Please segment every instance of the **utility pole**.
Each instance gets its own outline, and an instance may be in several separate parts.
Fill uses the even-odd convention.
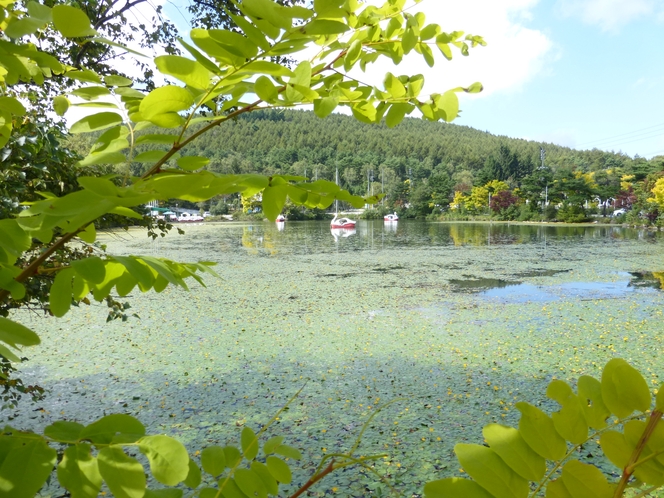
[[[545,155],[546,155],[544,147],[540,147],[540,151],[541,165],[540,169],[543,170],[546,168],[544,163],[545,161]],[[544,206],[545,208],[548,204],[548,179],[545,185],[545,201]]]

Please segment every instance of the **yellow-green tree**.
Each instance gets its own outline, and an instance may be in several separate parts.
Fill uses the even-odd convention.
[[[651,190],[653,197],[647,199],[649,202],[657,204],[659,208],[664,210],[664,177],[659,179],[655,182],[655,186]]]

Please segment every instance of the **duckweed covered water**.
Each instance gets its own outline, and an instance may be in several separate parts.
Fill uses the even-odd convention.
[[[362,440],[360,455],[386,453],[374,469],[406,497],[420,492],[424,481],[459,474],[452,448],[458,441],[481,442],[481,426],[492,421],[516,424],[515,401],[541,402],[544,409],[556,409],[545,397],[546,384],[554,377],[572,381],[585,373],[598,377],[602,366],[612,357],[621,356],[645,373],[654,389],[664,378],[662,309],[664,294],[657,286],[664,266],[663,235],[615,227],[570,227],[424,223],[407,221],[386,228],[382,222],[359,222],[355,233],[334,237],[327,222],[287,222],[282,232],[273,223],[186,225],[186,234],[151,242],[140,232],[104,237],[112,253],[165,256],[183,261],[208,260],[217,262],[221,280],[207,278],[207,288],[194,286],[190,293],[170,288],[160,294],[132,295],[130,301],[140,320],[106,324],[103,305],[77,308],[60,321],[23,313],[19,317],[41,333],[43,344],[31,350],[22,377],[48,388],[48,398],[36,405],[25,402],[11,415],[13,427],[40,428],[61,417],[87,422],[105,413],[123,412],[138,416],[152,432],[176,435],[193,451],[212,443],[237,443],[242,425],[259,428],[304,384],[304,391],[269,431],[303,449],[305,466],[295,473],[294,483],[304,483],[321,454],[348,450],[368,416],[386,401],[403,398],[377,416]],[[328,477],[313,490],[319,495],[363,496],[384,486],[364,470],[353,469]],[[583,456],[610,471],[591,448],[585,448]]]

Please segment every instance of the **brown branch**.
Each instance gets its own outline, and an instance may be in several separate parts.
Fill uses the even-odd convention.
[[[112,6],[104,12],[102,17],[97,20],[94,25],[94,28],[97,29],[101,26],[108,21],[132,8],[134,6],[146,1],[148,0],[136,0],[133,2],[127,1],[123,7],[118,10],[106,15]]]
[[[334,460],[331,460],[329,464],[319,473],[314,475],[301,487],[292,495],[291,494],[290,498],[296,498],[303,494],[307,490],[312,486],[334,470],[335,470],[334,464]]]
[[[62,247],[79,233],[83,228],[64,235],[55,243],[47,249],[18,275],[18,276],[13,279],[21,284],[30,277],[39,272],[39,268],[53,253]],[[6,300],[10,293],[7,289],[2,289],[0,292],[0,303]]]
[[[654,410],[651,414],[645,429],[627,464],[624,469],[620,480],[614,492],[614,498],[618,498],[622,497],[629,480],[633,473],[640,456],[648,441],[662,417],[662,412],[658,410]]]

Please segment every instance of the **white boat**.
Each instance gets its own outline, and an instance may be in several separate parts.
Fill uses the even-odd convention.
[[[395,222],[399,220],[398,216],[396,212],[392,213],[394,214],[388,214],[384,216],[384,221],[387,222]]]
[[[276,221],[278,223],[282,223],[286,221],[285,215],[281,214],[277,216]]]
[[[181,214],[180,214],[177,219],[178,222],[197,222],[204,221],[204,218],[201,216],[196,214],[192,214],[185,212]]]
[[[336,213],[330,224],[331,229],[354,229],[357,222],[348,218],[344,217],[340,218],[337,218],[338,214]]]

